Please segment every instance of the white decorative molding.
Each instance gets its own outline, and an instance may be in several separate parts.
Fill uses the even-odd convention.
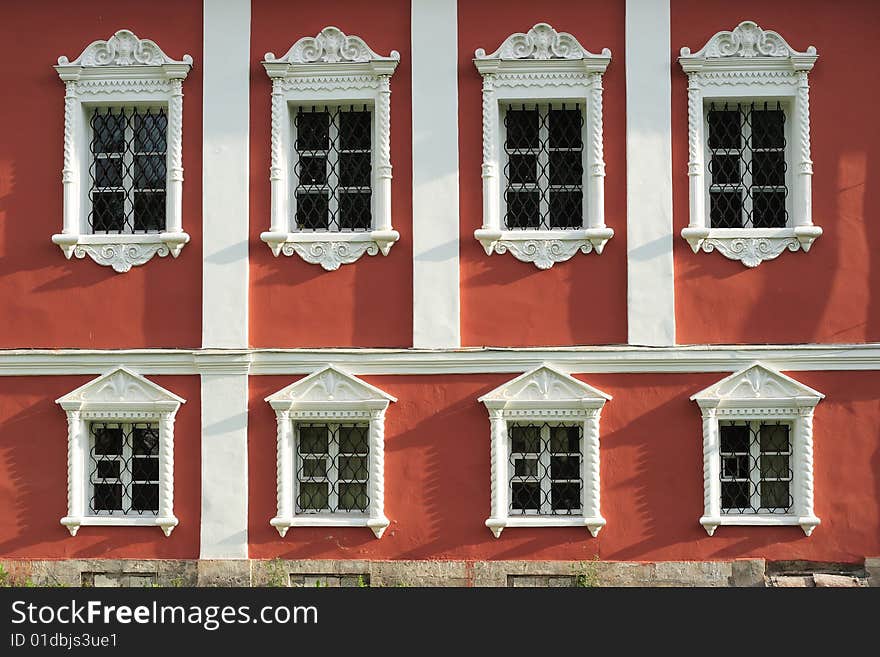
[[[376,53],[359,37],[346,35],[337,28],[329,25],[315,37],[302,37],[280,59],[270,52],[266,54],[262,63],[273,84],[271,100],[271,164],[270,169],[271,213],[269,230],[261,234],[261,239],[268,244],[274,255],[299,255],[307,262],[320,265],[327,271],[338,269],[340,265],[352,263],[364,255],[387,255],[400,234],[392,226],[391,199],[392,166],[390,159],[390,80],[399,62],[400,54],[393,50],[387,58]],[[332,105],[341,102],[364,103],[371,106],[373,114],[372,141],[372,227],[368,232],[297,230],[294,220],[296,203],[291,176],[294,165],[293,143],[295,138],[291,111],[294,106],[319,103]]]
[[[600,479],[599,426],[601,410],[611,396],[546,364],[542,364],[491,391],[478,399],[488,410],[490,421],[490,481],[491,495],[490,516],[485,523],[497,539],[506,527],[540,527],[585,526],[594,538],[606,523],[600,512],[599,483]],[[581,513],[577,515],[553,516],[512,514],[510,509],[508,424],[510,420],[541,423],[552,422],[565,422],[580,424],[583,432],[581,470],[582,487]]]
[[[333,365],[326,365],[317,371],[265,398],[275,412],[277,428],[276,479],[277,515],[269,522],[283,538],[291,526],[354,526],[369,527],[379,539],[390,523],[384,512],[384,425],[385,413],[390,402],[398,401],[394,397]],[[294,423],[299,420],[318,421],[365,421],[369,423],[368,508],[365,513],[341,512],[316,514],[295,512],[296,480],[294,473]]]
[[[330,360],[354,375],[421,375],[518,373],[551,361],[559,370],[571,373],[730,373],[757,361],[775,369],[787,371],[880,371],[880,343],[842,344],[819,345],[703,345],[657,348],[630,346],[590,346],[521,348],[477,347],[456,350],[349,348],[307,349],[231,349],[227,350],[145,349],[103,350],[75,349],[24,349],[0,350],[0,376],[98,375],[122,361],[146,375],[187,375],[202,374],[301,375],[310,373]]]
[[[155,255],[177,257],[190,238],[182,225],[182,189],[183,177],[182,154],[182,84],[192,66],[192,57],[185,54],[181,60],[170,59],[153,41],[139,38],[129,30],[120,30],[107,40],[93,41],[74,61],[62,55],[54,68],[65,85],[64,133],[62,182],[63,186],[63,223],[61,232],[52,236],[52,241],[59,246],[67,259],[90,257],[97,263],[123,273],[150,260]],[[96,107],[126,105],[156,105],[166,108],[168,123],[166,161],[166,198],[165,229],[161,232],[141,234],[94,234],[88,222],[90,200],[87,173],[90,163],[89,143],[91,139],[88,113]]]
[[[59,521],[75,536],[81,526],[159,526],[168,537],[178,522],[173,512],[173,470],[174,420],[177,410],[185,400],[125,367],[117,367],[56,400],[68,416],[68,454],[67,515]],[[89,513],[86,501],[89,494],[89,477],[86,465],[90,456],[89,434],[88,425],[90,421],[133,422],[155,421],[159,424],[159,507],[156,515],[121,514],[105,515]]]
[[[604,224],[604,158],[602,124],[602,77],[611,59],[611,51],[605,47],[600,54],[589,53],[571,34],[557,31],[546,23],[538,23],[526,33],[513,33],[490,55],[481,48],[475,51],[474,64],[483,78],[482,116],[483,134],[483,225],[473,233],[487,254],[509,252],[521,261],[534,263],[539,269],[547,269],[556,263],[570,259],[576,252],[601,254],[606,243],[615,233]],[[584,224],[580,230],[507,230],[502,220],[505,205],[502,176],[504,165],[502,104],[513,101],[537,103],[549,101],[576,101],[584,105],[583,210]]]
[[[823,394],[761,363],[755,363],[728,376],[691,397],[702,408],[703,426],[704,512],[700,522],[711,537],[720,525],[776,526],[783,525],[799,525],[808,537],[820,522],[814,511],[813,470],[813,413]],[[791,428],[791,494],[794,500],[792,512],[787,514],[724,513],[721,507],[720,420],[759,421],[763,419],[786,420]]]
[[[738,260],[748,267],[755,267],[764,261],[775,258],[786,250],[808,252],[814,242],[822,233],[822,228],[813,224],[811,197],[812,163],[810,149],[809,92],[808,75],[818,56],[815,47],[811,46],[804,52],[795,51],[777,32],[762,29],[752,21],[743,21],[734,30],[717,32],[697,53],[683,46],[679,61],[688,78],[688,113],[690,218],[688,227],[682,229],[682,237],[688,241],[694,253],[717,251],[729,259]],[[783,228],[712,228],[709,213],[709,187],[706,179],[707,151],[705,106],[710,102],[727,101],[740,102],[745,99],[758,101],[768,99],[781,102],[787,117],[787,128],[785,160],[790,165],[786,182],[790,190],[788,204],[789,224]]]

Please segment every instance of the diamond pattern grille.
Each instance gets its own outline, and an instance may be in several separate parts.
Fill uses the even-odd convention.
[[[765,103],[710,103],[707,114],[710,187],[710,219],[712,228],[784,228],[788,221],[786,176],[787,166],[786,160],[785,111],[779,102]]]
[[[372,114],[369,105],[351,106],[340,107],[298,107],[294,118],[295,138],[294,144],[295,208],[296,229],[300,231],[369,231],[372,225],[371,190],[372,170]]]
[[[90,444],[90,466],[89,478],[92,493],[89,499],[90,512],[94,515],[158,515],[159,505],[159,429],[156,423],[115,423],[93,422],[89,424]]]
[[[504,113],[506,163],[504,169],[506,184],[504,195],[506,209],[504,219],[506,229],[580,229],[583,225],[583,143],[582,134],[584,119],[581,105],[572,103],[528,106],[524,104],[508,105]]]
[[[160,232],[165,229],[166,215],[166,179],[167,120],[166,109],[106,107],[95,109],[90,117],[91,137],[91,162],[89,168],[91,202],[88,220],[93,233],[112,233],[123,234]]]
[[[569,423],[532,423],[508,422],[510,503],[508,511],[510,515],[580,515],[582,506],[582,442],[583,434],[582,425]]]
[[[721,508],[723,514],[785,514],[790,513],[794,502],[791,492],[792,484],[790,424],[782,422],[744,421],[721,421],[719,425],[721,449]]]
[[[296,442],[296,513],[363,513],[369,508],[368,486],[369,474],[369,423],[316,424],[310,423],[297,423],[295,428]]]

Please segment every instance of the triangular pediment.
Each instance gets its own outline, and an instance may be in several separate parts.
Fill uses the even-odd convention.
[[[806,397],[818,400],[824,398],[823,394],[775,370],[758,363],[754,363],[748,367],[736,372],[692,396],[691,400],[750,400],[800,398]]]
[[[55,401],[60,404],[78,403],[83,404],[124,404],[134,406],[141,404],[146,405],[162,402],[185,403],[185,400],[138,374],[121,366],[87,383]]]
[[[479,398],[482,403],[493,402],[572,402],[590,399],[605,401],[610,400],[611,396],[571,376],[544,364],[511,380]]]
[[[327,365],[321,369],[273,394],[264,400],[270,403],[275,402],[315,402],[326,403],[391,402],[398,401],[393,396],[332,365]]]

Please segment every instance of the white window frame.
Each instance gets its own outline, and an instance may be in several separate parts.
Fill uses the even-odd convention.
[[[384,430],[385,413],[390,402],[398,401],[393,396],[332,365],[327,365],[308,376],[265,398],[276,413],[276,478],[277,514],[269,522],[283,538],[290,527],[370,527],[377,539],[381,537],[390,523],[384,509]],[[329,423],[364,422],[369,424],[368,508],[365,513],[347,511],[331,513],[296,513],[295,497],[297,488],[295,470],[296,448],[294,426],[296,422],[317,423]]]
[[[184,55],[182,60],[172,60],[152,41],[139,38],[129,30],[120,30],[107,40],[93,41],[73,62],[61,55],[55,68],[66,89],[64,111],[63,218],[62,232],[52,236],[52,241],[60,247],[66,258],[88,256],[98,264],[111,267],[117,272],[127,272],[134,266],[142,265],[155,256],[164,257],[170,254],[176,258],[190,238],[182,225],[182,122],[183,100],[182,84],[192,66],[192,56]],[[119,234],[93,233],[89,225],[89,178],[91,129],[88,116],[98,107],[163,107],[167,109],[166,170],[166,222],[164,231],[155,233]]]
[[[544,364],[513,379],[478,399],[487,409],[490,421],[491,489],[490,517],[484,522],[497,539],[506,527],[586,527],[594,538],[606,523],[600,512],[599,426],[601,411],[611,396],[548,365]],[[581,515],[510,514],[510,480],[508,464],[510,457],[510,440],[508,434],[508,422],[581,424],[583,430],[581,464],[582,492]]]
[[[178,523],[173,511],[174,491],[174,423],[177,410],[185,400],[122,365],[55,400],[67,414],[68,432],[67,474],[67,515],[60,521],[74,537],[81,526],[159,526],[167,537]],[[125,514],[119,513],[90,515],[88,497],[91,493],[91,480],[87,466],[90,458],[91,444],[89,426],[92,422],[111,423],[157,423],[159,428],[159,512],[155,515]]]
[[[760,526],[783,526],[798,525],[808,537],[820,522],[814,511],[813,442],[813,416],[815,408],[824,395],[775,370],[760,363],[754,363],[692,396],[691,400],[697,402],[702,412],[703,447],[704,512],[699,522],[711,537],[721,525]],[[790,489],[794,502],[790,514],[760,513],[723,513],[721,507],[721,462],[719,422],[725,420],[756,422],[784,422],[790,425],[790,467],[793,474]]]
[[[390,153],[390,80],[399,62],[400,54],[393,50],[387,58],[377,54],[359,37],[346,35],[336,27],[328,26],[315,37],[302,37],[280,59],[267,52],[262,63],[272,82],[271,111],[271,213],[269,230],[261,234],[261,240],[268,244],[274,255],[298,256],[329,271],[354,262],[364,255],[387,255],[400,234],[392,227],[391,198],[392,167]],[[300,105],[345,105],[350,104],[370,104],[372,113],[372,229],[368,231],[299,231],[294,226],[295,202],[291,177],[293,165],[293,114]]]
[[[804,52],[795,51],[777,32],[762,29],[752,21],[743,21],[733,31],[719,31],[696,54],[683,46],[679,61],[688,78],[689,206],[689,224],[681,233],[695,253],[718,251],[727,258],[741,261],[746,267],[756,267],[763,261],[775,258],[786,250],[808,252],[813,243],[822,233],[822,228],[813,224],[811,198],[812,164],[810,148],[809,73],[818,57],[815,47],[811,46]],[[787,203],[788,223],[785,228],[712,228],[709,213],[709,183],[706,167],[708,161],[706,111],[709,103],[781,101],[786,114],[786,183],[789,188]]]
[[[602,116],[602,77],[611,59],[611,52],[607,47],[599,54],[589,53],[570,33],[558,32],[547,23],[538,23],[527,32],[511,34],[494,53],[488,54],[481,48],[475,51],[474,63],[483,79],[482,123],[483,141],[482,177],[483,183],[483,225],[473,233],[488,255],[509,252],[520,261],[533,263],[538,269],[547,269],[574,256],[578,252],[600,254],[615,232],[604,224],[604,181],[605,173]],[[560,229],[505,229],[503,223],[504,190],[503,177],[503,105],[520,102],[541,104],[568,102],[581,104],[584,109],[583,228],[578,230]]]

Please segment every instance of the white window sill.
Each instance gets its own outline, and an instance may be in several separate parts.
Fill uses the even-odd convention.
[[[373,518],[367,516],[315,515],[302,515],[284,518],[278,517],[270,519],[270,524],[277,529],[281,537],[285,536],[289,527],[369,527],[373,532],[378,540],[391,522],[385,517]]]
[[[500,230],[480,228],[475,231],[474,236],[482,245],[488,256],[495,252],[501,254],[509,252],[520,261],[533,263],[540,269],[548,269],[556,263],[568,260],[578,252],[601,254],[608,240],[612,238],[614,233],[613,229],[606,227],[575,230]]]
[[[596,537],[601,529],[606,523],[605,519],[601,517],[567,516],[521,516],[501,518],[488,518],[485,523],[495,537],[499,538],[503,530],[508,527],[587,527],[593,537]]]
[[[695,254],[701,249],[708,253],[716,249],[727,258],[740,261],[748,267],[756,267],[763,261],[776,258],[786,249],[794,252],[800,249],[807,253],[813,243],[823,232],[821,227],[812,225],[785,228],[721,228],[687,227],[682,230],[681,235],[690,245]]]
[[[806,535],[810,536],[814,528],[820,524],[819,518],[812,516],[801,517],[790,515],[758,514],[731,514],[714,517],[702,516],[699,522],[711,537],[714,533],[715,529],[720,526],[800,526]]]
[[[56,234],[52,236],[52,242],[60,246],[66,258],[70,259],[74,255],[82,260],[87,255],[100,265],[110,266],[117,272],[127,272],[134,266],[143,265],[155,255],[165,257],[170,254],[176,258],[190,238],[186,232],[161,232],[163,233],[115,234]]]
[[[167,538],[179,521],[176,517],[157,517],[153,516],[147,517],[137,516],[133,517],[125,516],[116,516],[72,517],[67,516],[61,519],[60,523],[69,529],[71,535],[75,536],[80,526],[123,526],[146,527],[159,526]]]
[[[260,238],[267,243],[275,256],[282,254],[287,256],[298,255],[304,260],[312,264],[318,264],[327,271],[337,270],[342,264],[353,263],[366,253],[373,256],[380,252],[386,257],[395,242],[399,240],[399,233],[393,229],[358,232],[262,232]]]

